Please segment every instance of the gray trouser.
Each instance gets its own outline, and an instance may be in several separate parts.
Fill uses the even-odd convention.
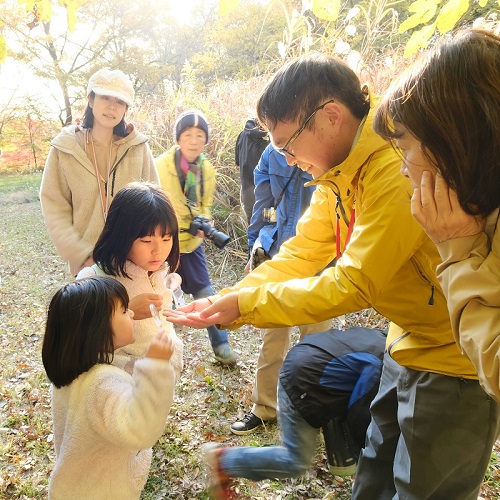
[[[353,490],[353,499],[377,500],[381,499],[420,500],[432,499],[453,500],[476,500],[499,430],[500,414],[500,404],[489,398],[476,381],[417,371],[402,367],[389,357],[386,352],[379,391],[371,406],[372,419],[367,432],[366,446],[361,455]]]

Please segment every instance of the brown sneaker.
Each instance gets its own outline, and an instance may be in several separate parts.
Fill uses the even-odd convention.
[[[220,469],[220,458],[225,449],[216,443],[209,442],[202,445],[205,461],[209,469],[210,475],[211,490],[214,500],[236,500],[237,498],[234,492],[230,489],[231,485],[231,477]]]

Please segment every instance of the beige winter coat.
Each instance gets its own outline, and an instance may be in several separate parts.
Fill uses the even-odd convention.
[[[500,243],[499,210],[495,209],[487,218],[485,231],[473,236],[453,239],[437,244],[438,249],[443,261],[437,268],[437,274],[447,300],[453,332],[458,343],[477,369],[480,383],[488,394],[500,402]]]
[[[49,234],[63,260],[68,261],[72,275],[76,275],[91,252],[104,226],[104,218],[94,166],[78,142],[76,136],[77,126],[68,126],[54,139],[46,162],[41,184],[40,195],[42,210]],[[150,181],[158,185],[159,180],[153,157],[147,143],[147,137],[136,131],[130,123],[130,134],[114,143],[116,150],[116,157],[106,182],[111,182],[109,205],[118,191],[128,183],[134,181]]]

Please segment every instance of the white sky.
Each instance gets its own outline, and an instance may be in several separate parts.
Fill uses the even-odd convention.
[[[55,100],[62,102],[62,98],[61,93],[57,84],[47,86],[47,84],[35,76],[27,65],[19,63],[9,56],[4,63],[0,65],[0,112],[5,105],[9,102],[13,95],[18,99],[22,99],[30,95],[34,100],[43,102],[56,114],[59,110]],[[187,23],[190,19],[192,10],[200,0],[157,0],[172,12],[172,15],[181,23]],[[66,26],[66,13],[65,9],[54,5],[53,10],[52,24],[55,28],[59,25],[61,30],[64,30]],[[8,47],[12,49],[12,40],[7,40]],[[139,0],[129,0],[132,1],[141,1]]]

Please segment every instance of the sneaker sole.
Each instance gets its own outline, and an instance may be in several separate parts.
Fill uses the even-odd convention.
[[[356,472],[356,464],[355,464],[348,466],[344,467],[332,466],[329,467],[330,473],[336,476],[342,476],[340,477],[350,476],[354,475]]]

